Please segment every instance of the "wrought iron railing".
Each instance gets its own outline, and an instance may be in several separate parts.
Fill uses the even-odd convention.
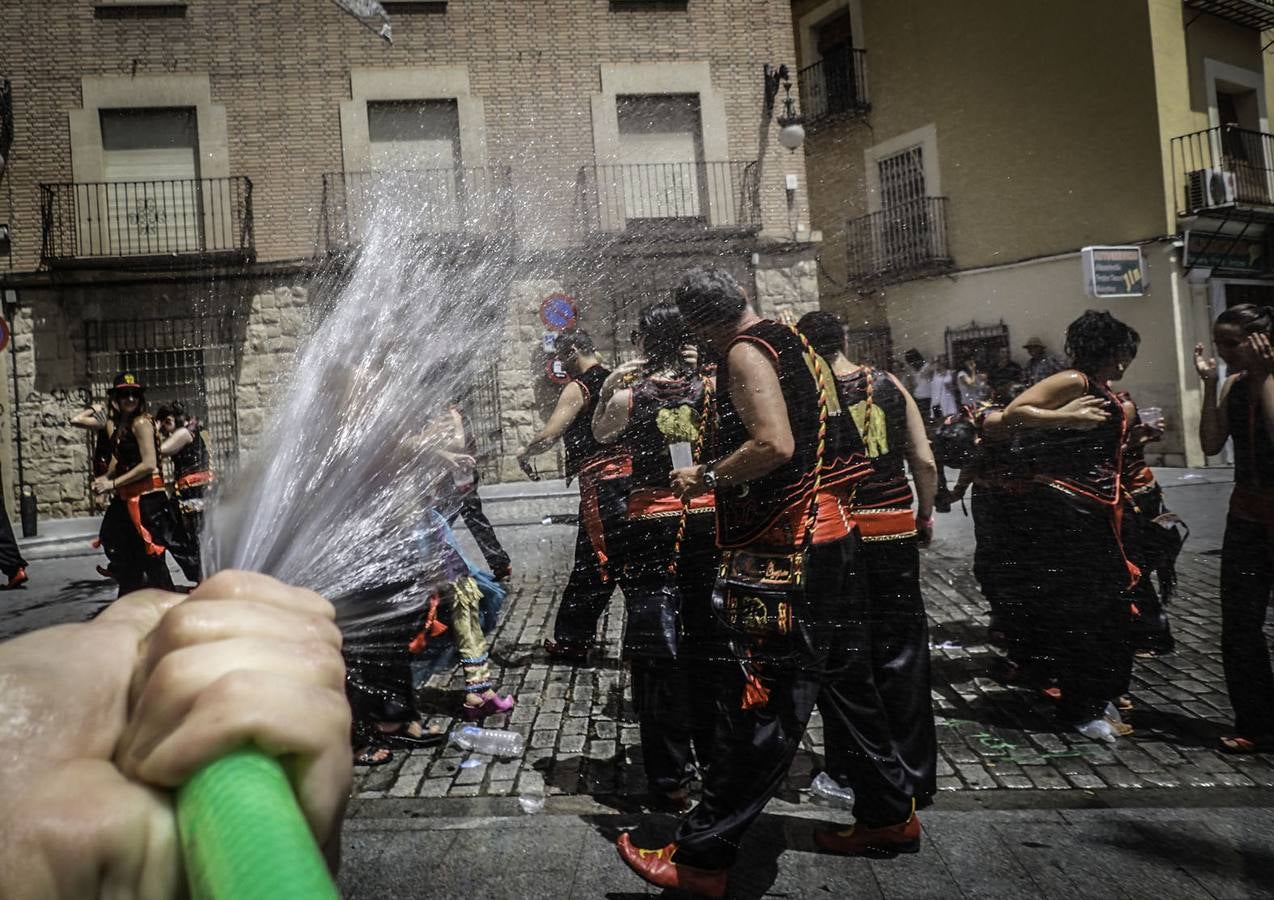
[[[42,261],[48,265],[81,262],[101,263],[110,259],[133,260],[139,257],[187,258],[197,260],[207,255],[228,256],[249,260],[255,257],[251,181],[243,176],[218,178],[41,184],[42,235]]]
[[[761,226],[759,171],[756,161],[724,161],[720,162],[680,162],[596,165],[582,168],[579,175],[580,212],[586,230],[606,232],[629,231],[645,228],[683,228],[709,230],[725,229],[756,230]]]
[[[1274,207],[1274,135],[1228,125],[1210,128],[1174,138],[1172,144],[1174,184],[1179,216],[1193,215],[1204,210],[1239,206]]]
[[[844,47],[830,52],[819,61],[800,70],[797,77],[802,111],[807,124],[838,115],[861,116],[870,111],[865,50]]]
[[[846,227],[847,260],[849,277],[854,283],[897,281],[948,270],[952,265],[947,242],[946,197],[926,197],[904,203],[849,221]]]
[[[1269,0],[1184,0],[1186,6],[1201,12],[1205,12],[1255,30],[1262,31],[1274,28],[1274,3]]]
[[[334,247],[363,241],[379,220],[424,234],[507,233],[514,229],[512,170],[506,166],[480,167],[446,167],[388,171],[364,171],[329,173],[323,176],[322,238],[327,246]]]

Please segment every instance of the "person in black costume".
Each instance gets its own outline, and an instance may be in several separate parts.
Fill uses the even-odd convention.
[[[1219,392],[1217,360],[1206,358],[1202,344],[1195,346],[1195,367],[1203,383],[1204,397],[1198,435],[1205,454],[1219,454],[1229,438],[1234,442],[1235,474],[1222,549],[1220,592],[1222,612],[1222,657],[1228,691],[1235,716],[1235,732],[1220,739],[1219,750],[1232,754],[1274,752],[1274,673],[1263,628],[1274,589],[1274,307],[1240,304],[1228,309],[1217,318],[1213,330],[1214,345],[1230,372]]]
[[[1030,443],[1034,482],[1029,496],[1031,527],[1022,546],[1037,633],[1034,643],[1044,665],[1057,675],[1059,719],[1089,737],[1110,742],[1132,730],[1120,720],[1115,704],[1130,683],[1132,660],[1130,638],[1131,614],[1126,592],[1136,586],[1140,573],[1125,553],[1123,520],[1128,491],[1123,480],[1123,459],[1129,427],[1126,409],[1108,384],[1121,378],[1137,354],[1139,334],[1107,312],[1090,310],[1069,325],[1065,343],[1072,367],[1048,377],[1019,395],[1005,410],[1003,423]]]
[[[112,460],[107,472],[93,481],[94,492],[100,494],[114,493],[102,521],[100,540],[119,586],[119,597],[147,586],[171,590],[173,586],[164,555],[170,550],[189,581],[199,581],[199,563],[165,490],[159,468],[157,429],[149,413],[141,380],[134,372],[122,372],[116,378],[111,393],[118,415],[112,433]]]
[[[602,386],[611,371],[603,366],[590,336],[581,329],[558,336],[554,351],[573,378],[563,389],[546,425],[517,456],[525,471],[529,457],[545,452],[561,437],[566,450],[566,477],[578,477],[580,494],[579,523],[572,570],[555,618],[553,637],[544,641],[549,656],[568,662],[585,662],[596,640],[597,625],[613,593],[622,561],[617,558],[620,534],[626,518],[632,459],[622,447],[605,447],[594,438],[591,421]]]
[[[691,340],[677,306],[668,302],[642,308],[634,341],[641,359],[616,368],[603,385],[593,419],[594,436],[604,445],[619,441],[632,456],[632,482],[623,541],[641,552],[628,554],[620,578],[626,603],[625,654],[631,664],[634,703],[640,724],[642,751],[650,793],[656,805],[679,810],[687,809],[693,761],[697,757],[701,771],[710,765],[719,679],[712,662],[724,649],[714,643],[711,598],[719,558],[715,538],[713,494],[704,493],[685,503],[669,487],[673,445],[681,444],[691,457],[701,455],[711,416],[711,382],[700,376],[684,351]]]
[[[724,551],[769,547],[804,555],[804,590],[786,595],[794,608],[782,658],[742,636],[732,641],[739,656],[722,688],[713,763],[706,774],[703,799],[680,821],[674,841],[660,848],[639,848],[625,832],[616,844],[622,860],[648,883],[723,898],[741,839],[785,777],[820,692],[826,692],[825,714],[850,718],[857,737],[888,756],[889,760],[872,759],[866,747],[852,759],[858,829],[852,840],[838,836],[836,851],[849,853],[884,847],[900,853],[919,849],[919,827],[884,722],[856,718],[860,699],[843,689],[836,667],[848,655],[837,633],[852,611],[859,585],[854,569],[857,539],[849,512],[853,486],[871,470],[860,446],[845,446],[853,429],[824,429],[823,413],[836,400],[828,365],[809,350],[794,329],[759,317],[749,309],[742,287],[723,269],[696,268],[687,273],[675,293],[677,304],[696,338],[722,361],[718,379],[718,418],[711,462],[673,471],[673,488],[685,498],[715,490],[718,543]],[[767,654],[759,663],[751,651]]]
[[[893,746],[907,778],[909,792],[920,808],[929,804],[936,790],[936,738],[931,699],[928,623],[920,583],[920,549],[931,541],[937,474],[920,409],[894,375],[852,362],[845,355],[844,325],[832,312],[816,311],[801,317],[797,327],[832,368],[842,411],[840,426],[855,429],[861,436],[874,471],[856,485],[851,512],[862,539],[858,563],[863,577],[866,626],[860,655],[871,671],[863,674],[857,694],[879,693],[882,716],[887,720]],[[841,719],[831,714],[825,728],[827,771],[840,782],[850,780],[844,764],[857,745]],[[906,476],[909,466],[916,484],[915,497]]]
[[[171,459],[173,464],[175,499],[185,527],[192,553],[197,555],[205,506],[216,479],[203,426],[196,418],[188,417],[180,404],[174,403],[159,407],[156,417],[162,440],[160,454]]]
[[[3,492],[0,490],[0,570],[7,578],[6,584],[0,585],[0,590],[15,590],[30,580],[26,570],[28,563],[21,555],[4,503]]]

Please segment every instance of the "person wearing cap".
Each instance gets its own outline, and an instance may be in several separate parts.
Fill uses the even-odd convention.
[[[1046,345],[1038,336],[1031,336],[1022,347],[1029,353],[1025,374],[1025,382],[1027,386],[1033,385],[1052,375],[1065,370],[1066,366],[1054,356],[1048,354]]]
[[[116,417],[112,441],[112,458],[108,471],[94,480],[93,489],[96,494],[114,494],[103,518],[100,534],[101,544],[111,562],[111,570],[119,585],[119,597],[148,586],[172,590],[173,584],[166,562],[166,552],[172,551],[187,578],[196,582],[200,576],[197,554],[191,558],[187,541],[164,486],[160,470],[157,431],[146,401],[143,382],[136,373],[125,371],[117,375],[110,392]]]

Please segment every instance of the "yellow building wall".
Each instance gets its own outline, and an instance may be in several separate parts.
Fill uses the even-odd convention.
[[[885,294],[896,355],[914,346],[928,358],[945,351],[945,329],[971,324],[990,325],[1002,321],[1007,325],[1015,359],[1025,364],[1027,355],[1022,346],[1029,337],[1038,336],[1048,345],[1050,353],[1064,359],[1065,327],[1086,309],[1106,309],[1141,333],[1141,351],[1116,390],[1128,390],[1140,405],[1164,408],[1169,431],[1163,441],[1148,448],[1152,461],[1178,465],[1203,463],[1193,434],[1197,420],[1197,401],[1183,403],[1183,396],[1197,385],[1182,378],[1193,373],[1182,368],[1183,357],[1175,349],[1192,347],[1199,336],[1200,320],[1189,312],[1193,302],[1190,288],[1176,271],[1175,250],[1167,240],[1144,248],[1149,289],[1144,297],[1098,300],[1084,294],[1081,261],[1079,253],[947,277],[916,281],[886,289]],[[1180,317],[1174,310],[1187,310]]]
[[[978,267],[1066,251],[1085,245],[1156,237],[1170,229],[1164,213],[1161,154],[1147,5],[1143,2],[986,0],[975,4],[933,3],[916,0],[863,0],[860,44],[866,49],[872,109],[867,124],[844,121],[823,129],[813,125],[807,145],[812,225],[826,238],[825,269],[843,281],[843,220],[867,213],[864,149],[932,123],[936,129],[942,195],[949,197],[949,248],[957,268]],[[819,4],[811,0],[793,5],[794,21]]]

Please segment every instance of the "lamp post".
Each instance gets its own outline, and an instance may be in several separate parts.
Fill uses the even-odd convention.
[[[780,85],[784,89],[783,112],[777,117],[777,122],[780,127],[778,138],[780,144],[792,152],[801,146],[805,137],[803,118],[796,109],[795,102],[790,93],[791,89],[790,71],[785,64],[775,69],[766,63],[763,70],[765,95],[765,116],[772,116],[776,97]]]

